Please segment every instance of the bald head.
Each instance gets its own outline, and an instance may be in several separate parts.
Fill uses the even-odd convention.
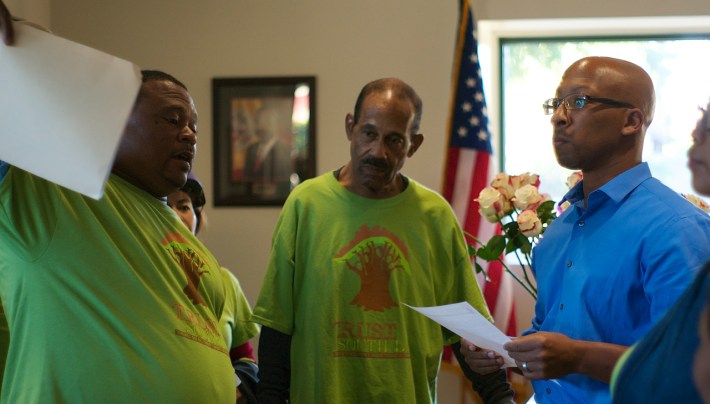
[[[655,104],[655,92],[652,80],[646,71],[634,63],[619,59],[607,57],[586,57],[575,62],[565,71],[563,78],[570,76],[583,77],[589,81],[601,94],[630,104],[640,109],[644,116],[644,130],[650,125],[653,119]]]

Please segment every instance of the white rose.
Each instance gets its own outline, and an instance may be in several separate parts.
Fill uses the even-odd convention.
[[[490,207],[500,200],[501,194],[498,190],[492,187],[486,187],[479,193],[478,198],[475,199],[479,204],[482,208]]]
[[[569,201],[565,200],[563,203],[559,204],[558,208],[559,212],[560,213],[564,212],[571,204]]]
[[[540,183],[540,176],[536,174],[526,173],[518,175],[514,175],[510,177],[510,182],[515,190],[526,185],[533,185],[537,187]]]
[[[502,197],[500,193],[497,189],[490,187],[485,187],[479,194],[475,201],[479,203],[480,208],[479,211],[481,215],[494,224],[498,219],[498,206]]]
[[[517,190],[515,192],[513,200],[514,205],[518,210],[535,209],[543,200],[542,196],[534,185],[527,184],[522,186]]]
[[[480,207],[479,212],[488,220],[493,223],[497,222],[501,218],[513,212],[513,207],[510,201],[498,190],[492,187],[486,187],[479,193],[479,197],[474,200],[478,202]]]
[[[566,183],[568,188],[569,189],[573,188],[575,185],[583,179],[583,175],[581,171],[576,171],[571,174],[567,179]]]
[[[693,204],[705,212],[710,212],[710,207],[706,202],[695,195],[691,194],[681,194],[681,195]]]
[[[511,177],[504,173],[498,173],[494,178],[491,183],[491,187],[492,187],[500,191],[503,196],[507,199],[512,198],[515,190],[510,181]]]
[[[539,185],[539,175],[527,172],[518,176],[519,186],[521,187],[527,185],[532,185],[536,187],[540,186]]]
[[[523,235],[527,237],[536,237],[541,233],[542,229],[542,224],[535,211],[531,210],[525,210],[518,215],[517,220],[518,225]]]

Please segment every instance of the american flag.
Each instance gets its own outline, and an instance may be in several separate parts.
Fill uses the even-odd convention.
[[[491,138],[488,128],[488,119],[478,58],[473,16],[468,0],[460,0],[459,28],[452,80],[452,99],[450,111],[448,132],[449,140],[444,173],[442,194],[450,202],[461,225],[465,231],[485,242],[498,230],[496,225],[490,223],[479,214],[479,205],[474,200],[482,189],[486,187],[492,178],[494,161],[492,153]],[[515,313],[513,301],[513,287],[512,278],[507,274],[499,263],[488,264],[484,261],[479,263],[488,272],[489,282],[479,277],[485,299],[499,329],[508,335],[516,335]]]

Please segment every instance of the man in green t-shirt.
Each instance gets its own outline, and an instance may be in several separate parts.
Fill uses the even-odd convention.
[[[254,323],[249,321],[252,314],[251,308],[236,276],[224,267],[220,269],[225,282],[225,304],[219,323],[219,328],[224,338],[232,364],[240,381],[237,394],[238,403],[249,403],[256,402],[255,389],[258,378],[258,368],[250,340],[259,333],[259,327]],[[205,194],[202,185],[191,173],[185,185],[181,189],[167,195],[167,203],[175,212],[188,229],[195,235],[199,235],[205,227],[206,216],[202,209],[206,202]]]
[[[218,262],[166,204],[166,196],[184,185],[195,155],[197,115],[193,100],[182,82],[161,71],[142,71],[143,82],[127,122],[102,199],[94,200],[0,161],[0,294],[11,334],[1,401],[13,403],[63,402],[159,403],[234,403],[236,399],[235,378],[219,322],[225,303],[225,282]],[[0,0],[0,32],[6,44],[12,42],[10,15]]]
[[[341,168],[304,182],[292,191],[282,210],[273,238],[272,251],[264,283],[254,310],[254,321],[262,324],[259,352],[260,370],[259,398],[261,403],[372,403],[427,403],[436,401],[436,384],[443,344],[455,344],[454,352],[458,354],[459,337],[405,306],[432,306],[466,301],[491,319],[473,274],[462,231],[450,207],[440,195],[400,173],[407,158],[412,157],[424,140],[418,132],[423,103],[411,87],[399,79],[389,78],[368,83],[361,91],[353,113],[345,117],[345,128],[350,145],[351,160]],[[465,373],[487,403],[511,403],[513,395],[503,370],[485,377],[475,374],[460,360]]]

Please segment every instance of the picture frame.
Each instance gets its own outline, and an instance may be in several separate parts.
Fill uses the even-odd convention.
[[[215,206],[281,206],[292,189],[301,182],[315,176],[316,146],[316,76],[295,76],[291,77],[222,78],[212,78],[213,118],[213,199]]]

